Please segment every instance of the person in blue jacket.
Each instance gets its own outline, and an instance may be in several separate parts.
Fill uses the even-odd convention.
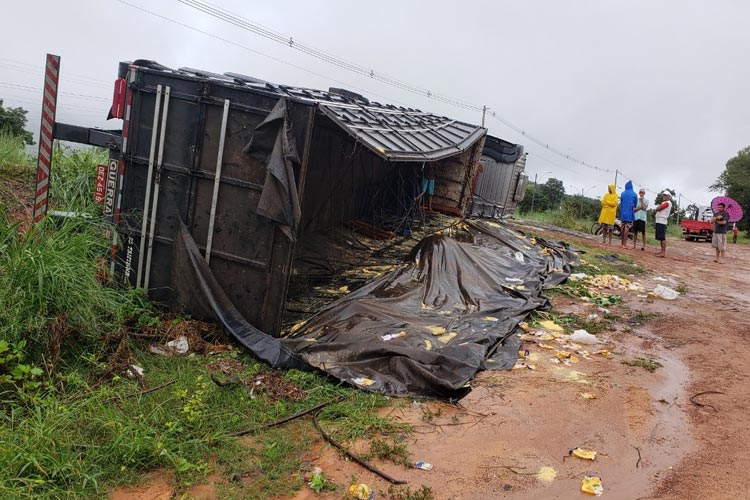
[[[633,226],[635,215],[634,209],[637,204],[638,196],[633,189],[632,181],[627,181],[625,185],[625,190],[621,193],[620,200],[620,213],[622,240],[621,245],[627,248],[628,236]]]

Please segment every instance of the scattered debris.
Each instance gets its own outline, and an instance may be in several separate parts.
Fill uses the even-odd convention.
[[[324,476],[321,468],[316,466],[310,473],[306,474],[303,478],[309,487],[318,494],[326,487],[328,482]]]
[[[276,370],[271,370],[255,375],[248,383],[252,387],[251,392],[254,394],[262,394],[271,402],[282,401],[301,401],[306,396],[300,387],[284,378],[283,372]]]
[[[595,399],[597,398],[596,394],[588,392],[582,392],[584,393],[580,393],[580,396],[585,399]]]
[[[540,321],[540,326],[546,330],[550,330],[549,331],[562,333],[564,330],[561,326],[554,322],[550,320]]]
[[[399,333],[393,334],[387,334],[382,336],[383,341],[389,341],[395,339],[404,337],[407,335],[405,331],[400,331]]]
[[[652,359],[642,358],[638,358],[634,360],[623,361],[622,363],[628,366],[640,367],[648,371],[653,373],[657,368],[661,368],[663,365],[657,361]]]
[[[348,494],[348,498],[351,500],[374,500],[374,493],[368,485],[362,483],[360,484],[352,484],[349,489]]]
[[[596,457],[597,452],[593,450],[577,447],[570,450],[568,454],[582,459],[594,461]]]
[[[667,300],[675,300],[680,296],[679,292],[668,287],[662,285],[658,285],[653,289],[653,294],[657,297]]]
[[[597,476],[587,475],[583,478],[581,485],[581,491],[587,493],[599,496],[603,494],[604,490],[601,482],[601,478]]]
[[[182,355],[188,353],[190,346],[187,336],[181,335],[175,339],[167,342],[163,345],[159,345],[153,344],[149,346],[149,352],[153,354],[164,356]]]
[[[429,471],[433,469],[433,464],[426,462],[422,461],[418,461],[414,463],[415,468],[423,470]]]
[[[374,380],[364,377],[358,377],[352,379],[352,383],[359,386],[368,387],[374,384],[375,382]]]
[[[546,466],[540,469],[536,474],[537,479],[543,482],[551,482],[557,477],[557,473],[554,468]]]
[[[596,336],[589,333],[586,330],[580,329],[574,331],[570,338],[571,341],[586,344],[595,344],[601,342]]]

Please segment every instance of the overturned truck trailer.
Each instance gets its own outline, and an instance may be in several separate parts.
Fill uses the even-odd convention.
[[[403,205],[406,212],[419,202],[419,181],[426,163],[435,164],[435,205],[463,214],[471,200],[471,181],[476,175],[487,129],[414,109],[381,104],[345,90],[331,88],[328,92],[277,85],[232,72],[221,75],[187,68],[173,70],[148,60],[120,64],[121,91],[116,94],[113,115],[124,119],[122,145],[107,189],[107,202],[119,236],[113,253],[115,274],[126,284],[147,288],[152,299],[169,303],[176,275],[172,265],[175,242],[182,221],[210,265],[211,272],[236,309],[251,324],[270,335],[279,335],[295,253],[310,234],[357,220],[374,221],[377,215]]]
[[[523,200],[528,179],[524,172],[526,161],[526,157],[523,146],[509,142],[493,136],[487,136],[481,158],[481,165],[473,189],[473,194],[471,208],[471,215],[490,218],[499,218],[513,213],[518,203]]]

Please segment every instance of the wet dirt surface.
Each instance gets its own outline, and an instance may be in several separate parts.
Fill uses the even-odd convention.
[[[736,472],[750,468],[748,412],[750,349],[746,316],[750,303],[750,285],[746,279],[750,266],[750,245],[730,245],[726,264],[716,264],[709,244],[670,239],[666,259],[656,257],[653,245],[645,252],[611,246],[612,252],[632,256],[647,272],[631,278],[648,291],[660,284],[684,292],[674,301],[645,297],[644,291],[606,291],[623,296],[623,302],[609,308],[618,318],[609,329],[599,334],[602,344],[579,346],[590,353],[569,366],[552,361],[555,350],[543,349],[533,337],[523,343],[529,351],[526,362],[535,368],[502,372],[482,372],[473,383],[473,391],[456,405],[438,402],[416,402],[410,399],[397,400],[383,412],[412,425],[415,431],[406,438],[411,459],[431,462],[435,469],[426,471],[374,460],[372,464],[396,478],[406,480],[412,489],[428,484],[436,499],[569,499],[590,497],[579,490],[586,473],[601,476],[606,499],[748,499],[749,480]],[[326,477],[342,487],[338,491],[315,494],[305,486],[293,499],[340,500],[353,475],[376,490],[376,498],[387,498],[388,483],[348,460],[320,440],[305,459],[322,468]],[[598,307],[574,298],[556,296],[552,298],[555,311],[577,314],[597,313]],[[622,364],[639,358],[655,359],[663,366],[652,373],[641,367]],[[569,456],[569,450],[577,446],[599,452],[594,462]],[[555,470],[555,479],[544,480],[535,475],[545,466]],[[576,237],[545,232],[545,235],[574,242]],[[367,452],[366,443],[356,443],[353,451]],[[646,314],[647,320],[630,321],[637,312]],[[591,239],[580,239],[589,245],[604,247]],[[593,354],[600,349],[607,349],[611,356]],[[582,394],[594,394],[596,399],[586,399]]]
[[[666,259],[656,257],[653,246],[644,251],[611,247],[614,252],[632,256],[647,272],[633,279],[649,290],[660,284],[685,292],[675,301],[638,297],[641,293],[621,292],[623,303],[610,309],[624,319],[638,312],[655,315],[640,324],[617,320],[613,330],[601,334],[613,355],[610,359],[594,356],[569,367],[546,362],[550,354],[527,342],[535,369],[480,373],[474,384],[474,390],[455,407],[433,402],[393,409],[395,416],[416,426],[408,441],[411,458],[435,464],[431,472],[387,464],[377,464],[395,477],[407,480],[412,488],[427,483],[438,499],[532,498],[543,499],[587,498],[580,490],[581,479],[589,472],[601,476],[607,499],[747,499],[747,482],[732,472],[750,467],[749,435],[746,403],[750,390],[746,383],[750,353],[745,315],[750,299],[747,277],[750,247],[743,245],[730,246],[726,264],[715,264],[711,245],[670,239]],[[329,448],[323,448],[318,463],[335,482],[346,485],[352,473],[381,492],[388,488],[385,482],[341,458]],[[554,297],[555,310],[580,314],[597,309],[576,299]],[[641,357],[654,359],[664,365],[653,373],[621,362]],[[569,449],[579,446],[600,452],[594,463],[567,456]],[[534,475],[543,467],[552,467],[558,476],[547,483]],[[706,394],[693,400],[716,408],[692,404],[689,397],[710,389],[727,394]],[[315,498],[309,491],[302,490],[295,499]],[[596,399],[583,399],[583,392],[595,393]],[[575,242],[570,234],[556,236]],[[580,239],[588,244],[600,245],[593,240]],[[339,499],[340,493],[323,498]]]

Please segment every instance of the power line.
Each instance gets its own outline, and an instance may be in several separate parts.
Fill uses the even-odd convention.
[[[22,91],[30,92],[31,91],[40,93],[44,90],[41,88],[7,82],[0,81],[0,87],[15,89]],[[58,94],[75,98],[95,100],[107,102],[111,102],[111,99],[96,96],[66,92],[58,92]]]
[[[40,73],[45,73],[38,66],[29,63],[8,58],[0,57],[0,65],[17,68],[17,69],[30,72],[33,71]],[[77,73],[70,72],[65,70],[66,79],[72,77],[84,80],[84,81],[94,83],[100,84],[107,87],[108,89],[112,87],[112,82]]]
[[[245,30],[296,50],[346,70],[368,77],[399,89],[467,110],[478,111],[483,111],[485,107],[441,94],[394,78],[357,63],[352,62],[338,57],[294,39],[294,37],[280,33],[209,3],[196,0],[177,0],[178,2],[201,12]],[[502,117],[493,112],[489,115],[507,127],[519,133],[530,141],[567,160],[595,170],[614,174],[614,170],[601,167],[579,159],[556,148]]]
[[[484,107],[469,103],[422,88],[378,72],[373,69],[357,63],[351,62],[323,51],[307,44],[297,41],[291,36],[281,34],[212,4],[195,0],[176,0],[184,5],[270,40],[329,63],[338,67],[370,78],[400,89],[409,92],[462,108],[477,111],[481,111]]]
[[[242,49],[249,52],[288,66],[336,83],[340,84],[367,94],[379,97],[388,101],[407,106],[407,104],[387,96],[359,87],[355,86],[332,77],[270,55],[212,33],[157,13],[128,2],[124,0],[114,0],[120,3],[163,20],[191,30]]]

